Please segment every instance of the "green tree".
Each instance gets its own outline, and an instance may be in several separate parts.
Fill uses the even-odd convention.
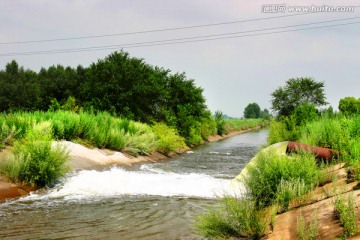
[[[64,104],[70,96],[74,96],[77,98],[79,91],[79,83],[78,78],[77,71],[70,67],[66,67],[66,68],[61,65],[51,66],[47,69],[43,68],[40,71],[38,75],[39,81],[42,91],[42,105],[40,108],[46,111],[50,105],[52,100],[55,99],[62,104]]]
[[[319,112],[313,104],[303,104],[303,105],[296,107],[291,117],[294,121],[295,125],[298,126],[302,125],[310,121],[312,121],[316,120],[319,116]]]
[[[217,134],[221,135],[226,134],[225,123],[225,121],[223,117],[223,113],[219,110],[215,112],[215,120],[217,127]]]
[[[286,81],[286,85],[277,89],[271,94],[272,98],[271,102],[272,104],[272,109],[277,112],[279,116],[290,116],[297,107],[304,104],[313,104],[317,107],[322,106],[327,104],[326,99],[324,92],[324,82],[317,82],[311,78],[298,78],[294,79],[290,79]]]
[[[345,97],[339,101],[339,105],[338,107],[340,112],[341,112],[345,114],[359,114],[360,112],[360,98],[358,99],[357,99],[353,97]]]
[[[260,111],[260,118],[268,120],[271,118],[271,114],[269,113],[268,109],[265,108],[264,110]]]
[[[260,116],[260,110],[261,112],[260,106],[256,103],[251,103],[246,106],[248,107],[245,107],[244,113],[244,117],[247,118],[259,118]]]
[[[0,71],[0,111],[19,110],[34,110],[38,105],[41,101],[40,96],[40,90],[39,85],[37,81],[37,77],[36,73],[30,70],[24,70],[24,68],[19,66],[17,62],[13,60],[6,65],[5,71]]]

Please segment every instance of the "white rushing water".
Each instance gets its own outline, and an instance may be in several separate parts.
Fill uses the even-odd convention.
[[[175,196],[184,197],[213,198],[226,192],[229,192],[230,186],[230,180],[215,178],[209,175],[196,173],[184,174],[180,174],[171,172],[167,172],[157,169],[153,169],[148,165],[143,165],[140,171],[128,171],[118,167],[114,167],[107,171],[84,170],[79,172],[72,176],[67,177],[62,183],[50,190],[44,194],[33,194],[25,198],[25,200],[57,199],[62,198],[65,200],[77,200],[93,198],[110,197],[125,195],[145,195],[170,197]]]

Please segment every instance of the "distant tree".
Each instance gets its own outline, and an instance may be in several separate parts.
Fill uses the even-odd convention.
[[[219,110],[215,112],[215,120],[217,127],[217,134],[221,135],[226,134],[225,123],[223,116],[223,113]]]
[[[324,82],[317,82],[311,78],[298,78],[294,79],[290,79],[286,81],[286,85],[277,89],[271,94],[272,98],[271,102],[272,104],[272,109],[277,112],[279,116],[290,116],[297,107],[304,104],[313,104],[317,107],[322,106],[327,104],[326,99],[324,92]]]
[[[0,71],[0,111],[19,110],[35,110],[41,101],[40,96],[40,90],[39,85],[37,81],[37,74],[30,70],[24,70],[24,68],[19,66],[17,62],[13,60],[6,65],[5,71]]]
[[[260,106],[256,103],[251,103],[246,106],[248,107],[245,107],[244,113],[244,117],[247,118],[259,118],[260,116]]]
[[[271,116],[271,115],[268,110],[268,109],[265,108],[264,110],[260,111],[260,116],[259,117],[263,119],[269,120]]]
[[[76,98],[79,94],[79,85],[77,71],[70,67],[66,67],[66,68],[61,65],[51,66],[47,69],[43,68],[42,67],[38,75],[39,81],[42,91],[42,104],[41,109],[46,110],[52,104],[51,100],[55,99],[61,103],[65,103],[70,96],[75,96]]]
[[[360,114],[360,98],[358,99],[357,99],[353,97],[346,97],[342,99],[340,99],[338,109],[339,107],[339,111],[345,114]]]

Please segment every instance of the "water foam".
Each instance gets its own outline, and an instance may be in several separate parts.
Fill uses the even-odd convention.
[[[97,197],[112,197],[124,195],[146,195],[171,197],[175,196],[184,197],[213,198],[227,191],[230,185],[230,180],[226,179],[220,179],[204,174],[190,173],[192,174],[180,174],[171,172],[157,171],[128,171],[118,167],[114,167],[109,170],[100,172],[93,170],[84,170],[77,173],[76,175],[66,178],[62,184],[56,187],[45,194],[34,194],[27,197],[27,200],[45,199],[55,199],[62,198],[66,200],[87,199]]]

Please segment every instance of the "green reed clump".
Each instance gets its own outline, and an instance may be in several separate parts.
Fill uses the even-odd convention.
[[[297,216],[296,229],[296,233],[297,239],[302,240],[312,240],[319,239],[319,234],[318,227],[319,223],[318,222],[318,218],[317,211],[314,211],[312,218],[313,219],[309,222],[306,222],[302,214],[301,209],[300,212],[299,216]]]
[[[176,130],[176,129],[168,127],[166,124],[162,123],[155,123],[152,127],[152,129],[157,136],[159,140],[157,144],[157,149],[161,152],[165,153],[166,154],[186,148],[186,146],[184,138],[180,136]]]
[[[270,129],[269,134],[267,139],[269,144],[274,144],[278,142],[287,141],[293,141],[297,140],[300,134],[300,127],[296,125],[294,119],[287,117],[285,117],[280,120],[272,119],[270,122]]]
[[[75,141],[80,138],[83,141],[99,148],[108,148],[120,151],[127,150],[135,155],[140,154],[147,154],[152,151],[156,151],[157,141],[158,139],[150,126],[145,124],[140,123],[126,119],[114,117],[105,112],[100,112],[96,114],[92,113],[84,112],[77,113],[68,111],[59,110],[54,112],[44,112],[38,111],[29,113],[21,112],[6,114],[0,114],[0,120],[8,126],[14,126],[17,131],[16,139],[20,139],[24,137],[29,129],[31,129],[33,124],[41,123],[46,121],[51,123],[52,131],[53,135],[56,140],[62,140]]]
[[[263,204],[265,207],[273,203],[282,189],[280,185],[282,181],[286,181],[288,186],[290,182],[296,182],[303,183],[306,185],[301,187],[301,192],[308,192],[318,184],[320,173],[316,164],[315,158],[313,156],[305,154],[286,156],[280,156],[271,151],[258,153],[256,163],[248,167],[248,173],[244,180],[244,184],[248,192],[255,200],[258,205]]]
[[[300,142],[306,143],[311,145],[324,147],[329,148],[336,150],[341,150],[345,148],[348,140],[350,140],[349,130],[348,125],[350,120],[346,118],[321,118],[317,121],[306,124],[302,130],[302,133],[300,138]]]
[[[359,232],[359,228],[357,227],[356,220],[357,220],[355,214],[355,202],[353,194],[348,194],[347,199],[343,196],[337,197],[334,202],[335,210],[335,216],[339,219],[343,226],[343,230],[342,237],[346,238],[354,236]]]
[[[0,149],[6,146],[7,145],[12,144],[12,143],[16,137],[20,132],[21,131],[17,130],[15,126],[8,126],[4,120],[0,128]]]
[[[24,182],[28,184],[36,184],[42,186],[52,184],[65,174],[69,170],[64,164],[70,159],[66,149],[58,145],[53,145],[51,123],[47,122],[43,122],[38,124],[34,124],[33,128],[29,129],[24,139],[20,141],[15,142],[14,147],[14,155],[10,158],[2,163],[0,167],[0,172],[14,182]]]
[[[270,217],[268,212],[257,209],[254,201],[246,198],[239,198],[231,196],[225,196],[218,199],[218,204],[212,207],[203,215],[199,216],[195,224],[195,228],[198,233],[210,239],[225,239],[231,237],[236,237],[250,239],[260,239],[264,234],[269,222]]]
[[[290,202],[294,199],[297,198],[301,198],[309,191],[309,187],[307,186],[306,185],[304,179],[296,179],[288,181],[281,179],[280,183],[276,191],[276,202],[279,206],[281,208],[281,212],[284,211],[288,211],[290,206]]]

